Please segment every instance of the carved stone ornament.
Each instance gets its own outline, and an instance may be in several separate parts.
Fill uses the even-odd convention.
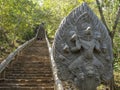
[[[79,90],[96,90],[97,86],[101,84],[101,83],[105,84],[109,83],[111,79],[113,76],[113,67],[112,69],[113,56],[112,49],[111,40],[106,28],[102,23],[87,5],[88,4],[84,3],[82,5],[74,9],[68,16],[64,18],[59,27],[56,33],[53,45],[53,56],[55,61],[57,65],[58,72],[58,76],[62,81],[66,81],[71,82],[79,88]]]

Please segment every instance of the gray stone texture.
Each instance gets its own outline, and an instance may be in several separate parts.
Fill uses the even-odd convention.
[[[36,36],[37,40],[41,40],[45,39],[45,32],[44,27],[44,23],[41,23],[37,29],[37,31]]]
[[[82,5],[74,9],[68,16],[64,18],[59,27],[56,33],[53,45],[53,55],[55,62],[56,62],[58,71],[57,70],[58,76],[62,81],[64,81],[71,82],[79,88],[79,90],[96,90],[97,86],[101,84],[101,83],[106,84],[108,84],[113,76],[113,70],[112,66],[113,60],[113,56],[112,49],[111,40],[106,28],[93,12],[86,3],[83,3]]]

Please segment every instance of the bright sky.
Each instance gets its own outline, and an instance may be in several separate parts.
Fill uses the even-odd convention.
[[[41,6],[43,5],[43,1],[45,0],[33,0],[31,1],[39,3],[40,7]]]
[[[43,0],[38,0],[40,6],[44,5],[43,4]]]

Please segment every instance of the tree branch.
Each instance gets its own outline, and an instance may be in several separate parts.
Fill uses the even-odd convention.
[[[4,28],[0,27],[1,32],[2,30],[2,35],[3,35],[7,43],[10,44],[9,40],[5,32]]]
[[[106,27],[110,35],[110,33],[111,33],[106,23],[103,13],[102,6],[101,8],[99,0],[96,0],[96,1],[100,15],[102,21]]]
[[[115,19],[114,24],[112,28],[113,29],[112,34],[112,38],[114,38],[114,37],[118,23],[118,22],[120,18],[120,5],[118,8],[118,11],[116,15],[116,21]]]

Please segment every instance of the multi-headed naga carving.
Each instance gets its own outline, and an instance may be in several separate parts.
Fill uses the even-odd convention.
[[[56,34],[53,46],[53,53],[54,59],[57,65],[58,71],[58,76],[61,80],[71,82],[77,86],[80,90],[96,90],[96,87],[102,83],[107,84],[105,83],[109,83],[113,75],[112,62],[113,58],[112,51],[111,40],[105,27],[97,17],[87,5],[88,4],[84,3],[79,7],[78,7],[71,12],[68,16],[64,18],[60,25]]]

